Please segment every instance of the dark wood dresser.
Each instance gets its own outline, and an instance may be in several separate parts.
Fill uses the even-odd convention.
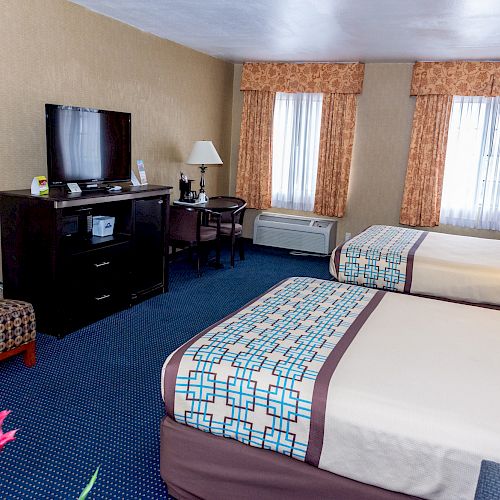
[[[25,300],[34,305],[37,321],[37,329],[43,333],[60,336],[150,296],[166,291],[168,286],[167,242],[170,194],[171,187],[150,185],[137,187],[127,186],[117,192],[98,191],[74,194],[66,193],[64,188],[52,188],[47,196],[32,196],[29,190],[0,192],[0,207],[2,266],[5,298]],[[94,216],[107,216],[115,218],[113,234],[108,236],[92,236],[90,222]]]

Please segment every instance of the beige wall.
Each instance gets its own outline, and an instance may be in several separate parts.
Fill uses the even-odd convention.
[[[372,224],[398,225],[407,161],[415,99],[409,96],[412,68],[411,63],[371,63],[365,65],[365,77],[363,87],[363,93],[359,96],[355,136],[346,214],[338,223],[337,240],[343,239],[346,232],[355,234]],[[235,125],[241,121],[242,92],[238,91],[242,65],[236,65],[234,80],[231,179],[235,179],[237,168],[237,150],[239,138],[239,128]],[[500,238],[500,232],[471,230],[448,226],[440,226],[434,230],[445,232],[495,238]],[[254,219],[259,212],[255,210],[248,210],[244,230],[245,236],[252,237]],[[311,215],[304,213],[278,209],[271,209],[277,212]]]
[[[52,102],[132,112],[133,130],[132,159],[144,159],[150,182],[177,186],[179,172],[184,169],[191,178],[199,180],[199,168],[183,164],[194,140],[212,138],[224,162],[224,167],[209,168],[207,174],[207,191],[212,194],[234,193],[236,181],[242,94],[239,90],[242,65],[232,65],[158,38],[63,0],[4,0],[0,20],[0,44],[2,48],[0,90],[2,109],[0,116],[0,190],[28,188],[33,176],[46,173],[44,103]],[[409,93],[412,64],[366,64],[364,88],[359,100],[356,131],[346,216],[339,222],[338,239],[347,232],[356,233],[373,223],[397,224],[405,174],[414,103]],[[494,237],[500,237],[499,232],[464,230],[443,226],[437,230]],[[245,226],[245,236],[252,236],[255,211],[249,209]]]
[[[347,231],[356,234],[372,224],[398,224],[409,146],[414,105],[414,99],[409,97],[412,64],[366,64],[363,91],[358,100],[358,109],[346,214],[340,221],[338,235],[342,239]]]
[[[2,103],[0,117],[0,190],[29,188],[33,176],[46,174],[46,159],[44,103],[55,103],[132,112],[132,161],[144,159],[149,182],[177,186],[180,170],[187,171],[190,177],[199,180],[199,168],[184,164],[194,140],[212,139],[225,164],[222,168],[209,168],[207,174],[207,191],[212,194],[228,192],[231,147],[232,65],[145,33],[116,21],[94,13],[64,0],[3,0],[0,21],[0,44],[2,51],[0,62],[0,98]]]

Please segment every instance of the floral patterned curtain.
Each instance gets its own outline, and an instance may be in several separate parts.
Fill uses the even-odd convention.
[[[272,129],[275,93],[268,91],[245,91],[244,97],[240,138],[238,169],[236,195],[247,201],[247,208],[266,209],[271,207],[272,151]]]
[[[320,215],[339,217],[343,217],[346,205],[354,134],[357,102],[355,94],[328,94],[324,96],[319,155],[314,212]]]
[[[315,93],[340,93],[357,94],[361,93],[364,75],[364,64],[358,63],[306,63],[302,64],[280,63],[244,63],[240,90],[253,90],[300,93],[308,92]]]
[[[244,101],[240,139],[240,146],[237,181],[237,195],[245,199],[249,208],[264,209],[271,207],[272,145],[272,124],[275,92],[307,93],[324,93],[318,176],[315,203],[315,211],[320,214],[340,217],[344,214],[349,178],[356,108],[356,94],[361,93],[364,75],[364,65],[359,63],[339,64],[333,63],[310,63],[300,64],[278,63],[246,63],[243,68],[241,88],[244,93]]]
[[[453,97],[445,95],[426,95],[417,97],[416,107],[414,116],[408,164],[400,218],[400,222],[405,225],[430,227],[439,225],[440,210],[449,121]]]
[[[456,61],[454,62],[418,62],[414,65],[410,95],[450,95],[473,96],[500,96],[500,62],[480,62]]]
[[[418,62],[414,65],[411,89],[411,95],[417,95],[406,178],[400,217],[400,222],[405,225],[431,227],[439,225],[442,186],[447,143],[448,129],[453,95],[470,96],[500,96],[500,62],[478,62],[456,61],[454,62]]]

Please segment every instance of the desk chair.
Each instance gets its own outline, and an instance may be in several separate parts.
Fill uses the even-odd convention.
[[[216,253],[216,263],[220,266],[220,214],[205,209],[203,211],[188,207],[172,205],[170,209],[169,234],[169,243],[174,254],[177,248],[189,247],[192,256],[193,247],[196,249],[197,259],[197,270],[198,276],[202,276],[200,269],[202,248],[208,245],[212,242],[215,243]],[[215,225],[212,227],[202,226],[202,214],[208,213]]]
[[[211,197],[212,200],[217,199],[222,199],[234,202],[238,206],[237,210],[221,212],[219,221],[215,219],[210,221],[210,226],[217,227],[218,223],[220,226],[220,236],[229,240],[231,245],[231,267],[234,267],[234,257],[236,242],[238,241],[240,261],[245,259],[244,250],[242,234],[243,234],[243,220],[246,207],[246,201],[240,198],[225,196]]]

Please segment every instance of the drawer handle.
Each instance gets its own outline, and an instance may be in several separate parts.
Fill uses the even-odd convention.
[[[98,268],[109,265],[110,263],[110,261],[104,261],[100,263],[94,263],[94,265],[97,269]]]
[[[98,301],[104,300],[111,297],[111,295],[109,294],[105,294],[99,297],[95,297],[95,300]]]

